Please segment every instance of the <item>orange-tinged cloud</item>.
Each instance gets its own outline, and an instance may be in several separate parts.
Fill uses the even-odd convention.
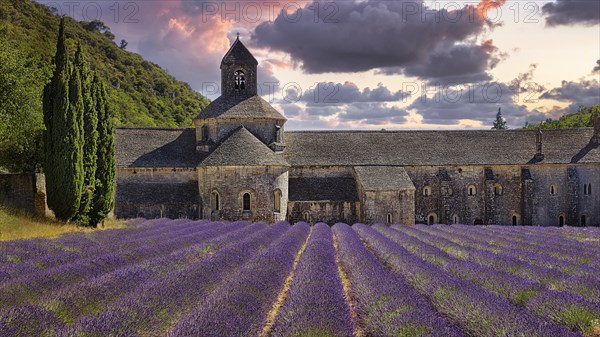
[[[506,0],[481,0],[479,4],[477,5],[476,10],[478,17],[483,20],[487,19],[487,13],[491,10],[501,7],[506,3]]]

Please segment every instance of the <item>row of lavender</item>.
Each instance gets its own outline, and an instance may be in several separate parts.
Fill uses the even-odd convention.
[[[154,228],[155,221],[148,223],[148,230],[120,232],[112,238],[108,235],[71,237],[31,243],[13,242],[0,249],[13,255],[20,249],[27,251],[26,244],[40,245],[34,254],[26,254],[18,261],[7,261],[1,266],[9,271],[18,270],[23,273],[7,276],[0,285],[0,336],[192,336],[252,336],[262,334],[266,336],[312,335],[320,331],[328,335],[349,336],[355,332],[338,273],[332,231],[326,224],[317,224],[312,231],[307,223],[299,223],[292,227],[284,222],[274,224],[237,222],[229,223],[198,221],[163,221],[162,228]],[[275,303],[280,300],[286,279],[294,275],[279,310],[273,310]],[[60,261],[47,266],[38,266],[38,259],[53,261],[53,257]],[[89,242],[101,242],[94,249]],[[299,266],[294,274],[292,270],[295,265]]]
[[[501,251],[493,253],[481,248],[483,244],[477,249],[459,245],[445,238],[444,234],[436,235],[435,229],[425,226],[408,227],[404,226],[393,226],[394,230],[378,227],[384,234],[422,259],[435,265],[451,275],[474,284],[509,300],[511,304],[525,309],[541,318],[557,322],[589,334],[597,327],[600,314],[599,296],[600,290],[598,279],[591,276],[573,276],[556,269],[537,266],[518,259],[511,254]],[[469,241],[463,240],[463,245],[468,245]]]
[[[264,223],[162,220],[140,221],[132,229],[66,236],[59,239],[18,241],[0,244],[0,335],[5,336],[300,336],[352,336],[578,336],[591,333],[599,323],[597,269],[589,257],[597,257],[597,247],[575,233],[552,232],[544,241],[542,232],[491,227],[435,226],[394,227],[337,224],[331,229],[325,224],[317,224],[311,229],[305,222],[290,226],[284,222],[268,225]],[[528,259],[526,242],[530,235],[535,258]],[[582,243],[579,256],[571,256],[578,241]]]
[[[264,223],[250,224],[243,222],[226,223],[188,222],[186,226],[177,221],[173,223],[163,223],[160,237],[139,232],[120,233],[121,249],[112,251],[112,260],[103,254],[96,257],[89,257],[85,253],[78,259],[69,258],[65,264],[10,278],[0,284],[0,335],[6,336],[61,335],[145,335],[149,331],[166,330],[171,321],[196,305],[198,300],[204,297],[203,289],[208,291],[262,249],[289,229],[288,223],[280,223],[270,226]],[[139,245],[133,244],[140,241],[146,242]],[[59,251],[51,253],[60,257]]]

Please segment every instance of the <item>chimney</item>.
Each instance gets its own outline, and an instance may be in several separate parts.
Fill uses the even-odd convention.
[[[593,121],[594,132],[591,141],[592,144],[600,145],[600,112],[596,112],[592,117]]]
[[[536,135],[536,151],[535,158],[539,161],[543,160],[544,159],[543,146],[543,134],[540,128],[538,131]]]

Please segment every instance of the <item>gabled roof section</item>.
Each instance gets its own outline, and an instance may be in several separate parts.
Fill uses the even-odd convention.
[[[117,166],[122,167],[153,167],[162,168],[166,167],[175,168],[192,168],[197,166],[201,158],[195,149],[195,129],[175,129],[140,127],[117,127],[115,134],[115,145]]]
[[[358,180],[365,191],[380,191],[415,190],[414,184],[406,172],[403,167],[385,166],[357,166],[354,167]]]
[[[231,96],[221,96],[210,103],[197,117],[198,119],[215,118],[230,118],[234,119],[249,118],[260,118],[286,120],[286,118],[282,115],[266,101],[257,95],[239,95]]]
[[[238,36],[228,51],[223,58],[221,64],[245,64],[258,65],[258,61],[254,57],[241,41],[239,39],[239,34]]]
[[[525,165],[548,164],[577,164],[600,163],[600,145],[589,142],[594,132],[592,128],[581,128],[577,129],[552,129],[544,130],[543,148],[544,161],[532,163],[536,150],[536,130],[508,130],[504,131],[492,130],[430,131],[299,131],[285,132],[286,148],[286,158],[292,166],[325,166],[332,165],[355,166],[423,166],[472,165]]]
[[[244,127],[240,127],[229,136],[211,153],[201,162],[200,166],[236,166],[240,165],[249,166],[290,166],[282,156],[275,153]]]

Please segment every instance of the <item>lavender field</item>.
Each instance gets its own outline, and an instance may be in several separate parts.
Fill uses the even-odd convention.
[[[0,336],[344,336],[508,336],[537,337],[600,336],[600,228],[576,228],[439,225],[392,226],[355,224],[318,225],[277,223],[220,222],[158,219],[154,220],[134,219],[127,229],[68,234],[56,239],[36,239],[0,242]]]

